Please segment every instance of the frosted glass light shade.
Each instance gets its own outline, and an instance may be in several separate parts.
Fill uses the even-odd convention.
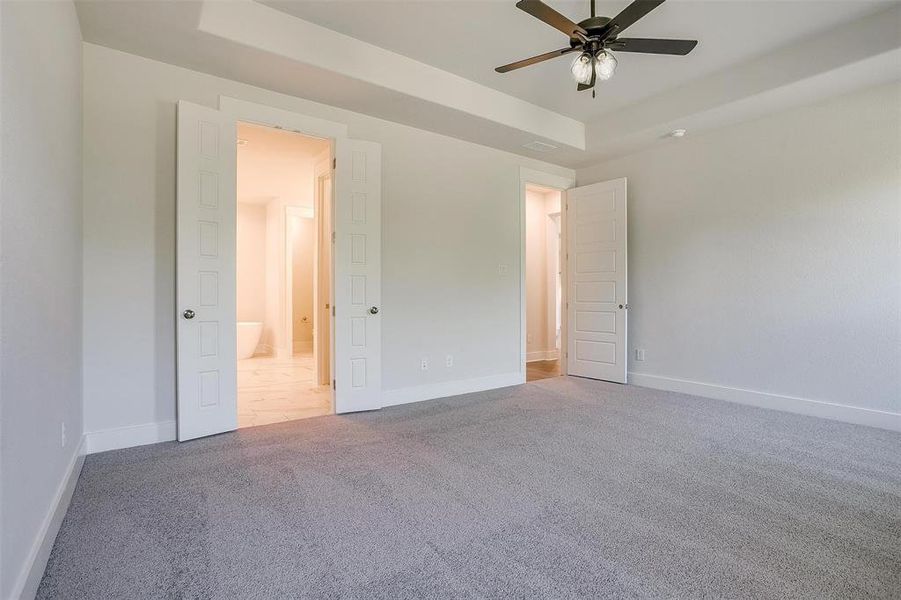
[[[579,55],[572,63],[571,70],[574,80],[578,83],[584,84],[586,85],[590,83],[592,72],[592,58],[590,54],[586,52]]]
[[[597,56],[595,60],[596,61],[597,77],[601,80],[609,80],[613,75],[617,65],[617,61],[613,54],[606,50],[602,50]]]

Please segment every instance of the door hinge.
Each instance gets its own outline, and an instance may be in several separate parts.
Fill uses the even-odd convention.
[[[331,308],[332,314],[332,316],[335,316],[335,305],[333,304]]]
[[[333,162],[332,167],[334,169],[336,169],[336,165],[337,159],[335,158],[333,158]]]
[[[334,245],[336,238],[336,233],[333,231],[331,234],[331,241]]]
[[[334,378],[332,381],[332,388],[333,390],[336,389],[336,381]]]

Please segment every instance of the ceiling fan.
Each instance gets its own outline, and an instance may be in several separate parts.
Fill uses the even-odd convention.
[[[635,0],[614,18],[596,16],[595,0],[590,0],[591,18],[575,23],[539,0],[520,0],[515,6],[558,30],[570,37],[571,46],[495,68],[496,72],[505,73],[573,52],[582,51],[572,64],[571,71],[579,91],[591,89],[593,97],[596,79],[609,80],[618,64],[611,50],[654,54],[687,55],[697,44],[698,40],[685,40],[618,37],[623,31],[664,2],[664,0]]]

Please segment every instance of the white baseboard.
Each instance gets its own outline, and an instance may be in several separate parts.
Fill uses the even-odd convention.
[[[470,379],[444,382],[383,391],[382,396],[382,407],[391,406],[434,399],[439,398],[506,387],[524,383],[524,376],[522,372],[509,373]]]
[[[553,350],[528,352],[526,355],[526,362],[531,362],[553,360],[557,360],[559,357],[559,352],[555,349]]]
[[[88,454],[167,441],[176,440],[176,421],[166,421],[132,426],[128,426],[86,433],[86,453]]]
[[[629,372],[629,382],[634,385],[688,394],[764,408],[818,417],[850,423],[869,426],[901,432],[901,413],[896,413],[770,393],[640,373]]]
[[[27,557],[22,570],[13,585],[11,598],[30,599],[35,597],[46,567],[54,543],[67,510],[84,462],[86,441],[83,436],[52,499],[51,504]]]

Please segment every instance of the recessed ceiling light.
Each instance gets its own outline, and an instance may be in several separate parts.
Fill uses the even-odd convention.
[[[687,131],[686,129],[676,129],[672,131],[671,131],[669,135],[670,137],[679,138],[683,137],[686,135]]]
[[[522,145],[526,148],[534,151],[543,152],[547,152],[558,148],[558,147],[544,142],[538,141],[533,141]]]

